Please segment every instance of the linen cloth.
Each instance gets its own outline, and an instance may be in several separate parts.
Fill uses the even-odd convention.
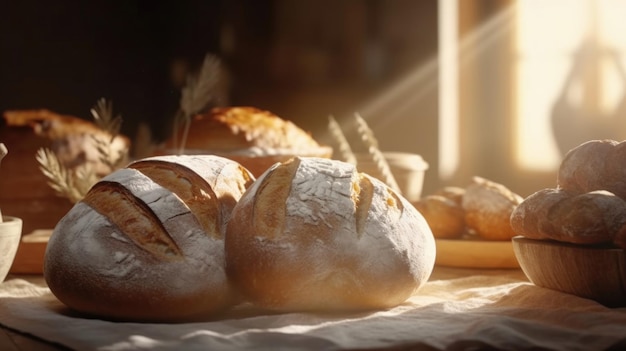
[[[216,320],[194,323],[167,324],[147,323],[124,323],[85,318],[71,312],[55,298],[44,284],[11,277],[0,285],[0,324],[76,350],[288,350],[356,350],[373,349],[404,350],[459,350],[482,349],[515,350],[618,350],[626,347],[626,308],[607,308],[593,301],[535,286],[526,280],[521,270],[474,270],[437,267],[428,282],[404,304],[388,310],[343,314],[289,313],[271,313],[243,305]]]

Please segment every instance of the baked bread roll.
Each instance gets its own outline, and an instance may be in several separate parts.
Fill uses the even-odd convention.
[[[591,140],[580,145],[570,150],[563,159],[559,168],[557,179],[557,187],[565,189],[572,192],[581,193],[585,193],[597,190],[606,190],[626,200],[626,149],[626,142],[619,142],[612,140]]]
[[[195,115],[191,122],[186,139],[184,135],[184,128],[179,128],[178,133],[167,141],[165,147],[171,153],[175,153],[184,142],[184,154],[211,154],[223,156],[239,162],[257,177],[275,163],[285,161],[295,156],[309,156],[330,158],[332,154],[332,148],[318,144],[309,134],[290,121],[285,120],[271,112],[253,107],[228,107],[213,108],[209,113]]]
[[[77,203],[55,227],[47,247],[44,260],[44,277],[52,293],[67,306],[79,312],[110,319],[145,321],[171,321],[188,320],[212,314],[231,306],[236,296],[228,283],[224,268],[224,235],[232,209],[254,178],[245,168],[233,161],[215,156],[164,156],[140,160],[110,174],[94,185],[83,200]]]
[[[511,226],[510,221],[511,214],[516,207],[522,202],[523,198],[503,185],[480,177],[474,177],[471,184],[467,186],[463,195],[462,204],[465,214],[465,221],[468,229],[476,233],[480,238],[488,240],[510,240],[515,234]]]
[[[411,204],[380,181],[357,171],[353,165],[336,160],[297,157],[287,162],[274,165],[257,180],[236,205],[225,238],[227,272],[231,281],[250,302],[264,308],[283,311],[324,311],[379,309],[401,304],[428,279],[434,266],[435,244],[431,231],[424,219]]]
[[[540,190],[529,196],[514,210],[511,216],[511,226],[517,234],[532,239],[550,239],[570,243],[586,245],[618,243],[624,249],[623,242],[626,237],[626,202],[608,191],[600,190],[579,194],[561,189],[548,189]]]
[[[442,239],[457,239],[462,237],[465,232],[466,227],[465,218],[465,212],[460,204],[453,199],[442,195],[435,194],[424,197],[413,204],[417,210],[423,215],[430,227],[435,238]]]

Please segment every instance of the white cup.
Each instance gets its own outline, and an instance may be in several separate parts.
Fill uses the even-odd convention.
[[[420,199],[423,187],[425,173],[429,166],[419,154],[400,152],[382,152],[385,158],[403,196],[412,203]],[[357,154],[357,168],[362,172],[375,176],[378,172],[375,164],[370,159],[369,155],[365,154]]]

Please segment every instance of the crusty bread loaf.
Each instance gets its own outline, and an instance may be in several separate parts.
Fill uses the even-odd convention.
[[[565,190],[547,188],[536,192],[525,199],[515,210],[511,216],[511,224],[517,234],[533,239],[549,239],[577,244],[589,245],[596,244],[609,244],[626,234],[626,202],[608,191],[600,190],[579,194]]]
[[[117,155],[130,147],[130,139],[119,134],[110,144],[111,136],[90,122],[71,115],[63,115],[44,109],[36,110],[11,110],[3,112],[0,124],[0,139],[9,150],[9,154],[2,161],[0,188],[0,202],[3,212],[23,219],[23,234],[29,234],[35,230],[53,228],[73,204],[66,198],[59,197],[48,183],[49,179],[42,172],[36,158],[37,151],[42,148],[50,149],[58,159],[64,168],[72,170],[79,166],[87,166],[101,177],[111,172],[111,166],[102,160],[97,148],[94,138],[111,146],[112,154]]]
[[[284,311],[325,310],[335,311],[385,308],[402,303],[428,279],[434,266],[435,244],[431,231],[424,219],[409,202],[378,180],[357,171],[353,165],[339,161],[319,158],[296,157],[290,161],[275,165],[262,175],[243,196],[235,207],[225,238],[227,272],[231,281],[249,301],[264,308]]]
[[[515,193],[502,184],[480,177],[473,177],[472,183],[466,187],[462,200],[462,205],[465,212],[465,221],[468,228],[476,233],[479,237],[489,240],[510,240],[515,234],[510,224],[510,216],[514,209],[522,202],[523,198],[519,195]]]
[[[215,156],[164,156],[139,160],[120,170],[113,172],[94,185],[83,200],[75,205],[56,226],[47,247],[44,262],[44,277],[53,294],[63,303],[76,311],[112,319],[147,321],[168,321],[187,320],[217,312],[232,305],[236,295],[228,283],[224,268],[224,236],[232,209],[254,178],[245,168],[233,161]]]
[[[112,140],[110,134],[99,128],[95,124],[81,118],[69,115],[63,115],[44,109],[36,110],[12,110],[4,112],[4,119],[8,128],[26,127],[32,130],[33,134],[48,141],[48,147],[53,151],[61,163],[66,167],[71,169],[85,163],[89,164],[95,170],[98,175],[106,175],[112,171],[111,166],[101,160],[101,154],[98,150],[98,145],[94,140],[98,140],[111,147],[111,152],[116,155],[128,151],[131,143],[129,138],[123,135],[116,135]]]
[[[597,190],[606,190],[626,200],[626,154],[626,142],[618,142],[614,140],[590,140],[570,150],[563,159],[559,168],[557,179],[557,187],[576,193],[585,193]]]
[[[295,156],[331,157],[332,153],[332,148],[320,145],[312,136],[293,123],[280,117],[269,111],[247,106],[217,107],[207,113],[193,116],[185,139],[185,128],[179,128],[178,132],[169,139],[161,153],[177,153],[183,144],[185,154],[211,154],[223,156],[239,162],[257,177],[275,163],[285,161]]]
[[[433,194],[422,198],[413,204],[417,210],[423,215],[430,227],[435,238],[442,239],[457,239],[462,237],[466,230],[465,213],[461,205],[453,199],[443,195]]]

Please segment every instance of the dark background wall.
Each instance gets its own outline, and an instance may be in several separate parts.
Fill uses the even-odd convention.
[[[25,1],[0,2],[0,110],[46,108],[59,113],[91,118],[89,110],[102,96],[113,102],[114,110],[124,117],[123,133],[133,136],[139,122],[149,123],[156,139],[168,137],[172,118],[178,106],[180,83],[173,75],[180,68],[191,70],[199,64],[206,53],[214,53],[222,58],[231,76],[230,104],[251,105],[271,110],[313,132],[323,129],[330,112],[340,117],[421,62],[436,55],[437,1],[387,0],[299,1],[281,0],[95,1]],[[432,118],[434,101],[424,109],[430,116],[410,115],[400,118],[398,128],[402,129],[402,119]]]

